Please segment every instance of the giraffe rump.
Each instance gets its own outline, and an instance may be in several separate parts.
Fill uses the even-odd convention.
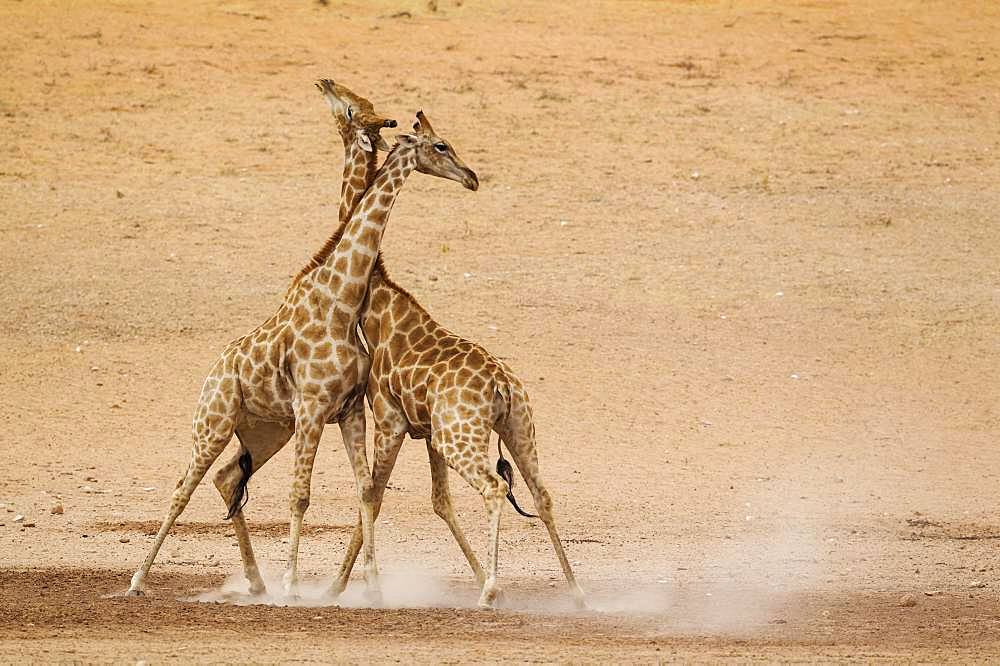
[[[238,464],[241,471],[241,476],[234,490],[229,503],[226,519],[230,520],[237,514],[241,512],[249,500],[249,495],[247,489],[247,485],[250,478],[253,473],[252,457],[249,451],[244,451],[238,459]]]

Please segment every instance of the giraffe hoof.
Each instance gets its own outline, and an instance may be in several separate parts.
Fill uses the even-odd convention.
[[[126,597],[138,597],[145,596],[145,592],[141,589],[136,589],[130,588],[125,594]]]
[[[497,599],[501,593],[500,589],[496,587],[491,587],[484,590],[477,604],[480,609],[494,609]]]
[[[346,584],[338,580],[331,584],[327,591],[327,596],[331,599],[337,599],[343,593],[346,588]]]

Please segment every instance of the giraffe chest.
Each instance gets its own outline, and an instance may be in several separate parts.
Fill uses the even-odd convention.
[[[241,365],[240,376],[245,406],[248,412],[262,417],[282,419],[294,418],[296,404],[305,399],[326,407],[333,417],[343,405],[344,401],[356,395],[366,382],[369,366],[368,358],[355,336],[347,333],[341,339],[328,328],[305,333],[292,327],[287,327],[277,334],[249,341]]]

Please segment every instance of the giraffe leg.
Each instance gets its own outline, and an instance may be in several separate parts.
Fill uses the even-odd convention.
[[[290,508],[289,553],[287,566],[283,579],[283,584],[286,595],[294,597],[298,596],[298,584],[297,561],[302,521],[310,502],[310,489],[313,466],[326,419],[327,410],[321,402],[302,399],[296,410],[295,435],[295,453],[292,489],[290,495]]]
[[[138,596],[144,594],[144,581],[169,531],[188,503],[192,494],[211,465],[224,449],[228,442],[229,436],[224,439],[220,437],[213,440],[196,442],[191,461],[184,476],[180,479],[172,496],[170,509],[163,521],[150,550],[142,565],[133,575],[127,595]]]
[[[214,483],[227,506],[233,506],[234,501],[239,503],[239,499],[232,496],[237,492],[246,492],[239,486],[246,483],[239,462],[242,455],[250,454],[250,473],[253,474],[287,443],[293,432],[291,424],[261,421],[252,425],[242,422],[236,429],[236,437],[240,440],[241,448],[232,459],[214,474]],[[243,511],[241,507],[231,517],[232,522],[239,546],[245,574],[250,586],[249,590],[252,595],[259,595],[267,591],[257,565]]]
[[[375,434],[375,458],[373,470],[374,497],[373,520],[378,518],[384,496],[384,492],[406,433],[392,434],[384,434],[377,430]],[[363,544],[363,529],[360,512],[353,534],[338,575],[332,584],[329,593],[336,598],[346,588],[350,575]]]
[[[426,442],[430,464],[432,481],[432,502],[435,513],[446,523],[468,562],[476,579],[478,585],[482,588],[486,581],[486,576],[481,566],[457,521],[451,499],[448,480],[448,470],[446,461],[433,447],[429,438]]]
[[[508,449],[533,497],[537,513],[546,526],[550,539],[578,609],[586,608],[585,595],[576,580],[556,529],[551,497],[540,478],[536,447],[532,431],[531,436],[509,438],[501,434],[504,443],[512,442]]]
[[[433,435],[432,444],[433,448],[442,455],[447,464],[454,469],[475,489],[483,496],[490,529],[489,552],[486,574],[478,604],[480,608],[492,608],[500,591],[497,582],[499,537],[499,531],[503,505],[509,488],[507,483],[489,467],[487,455],[489,429],[476,426],[473,430],[482,431],[472,435],[456,435],[449,431],[439,430]]]
[[[365,421],[364,400],[359,400],[339,423],[347,453],[355,475],[360,508],[363,537],[364,567],[364,575],[366,583],[366,595],[373,604],[381,603],[381,593],[379,587],[377,566],[375,560],[374,538],[375,488],[368,464],[365,439]]]

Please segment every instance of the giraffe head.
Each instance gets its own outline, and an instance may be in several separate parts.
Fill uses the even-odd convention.
[[[408,146],[416,151],[416,171],[453,180],[458,182],[468,189],[475,191],[479,186],[478,177],[457,155],[449,143],[436,134],[423,112],[419,111],[416,115],[417,119],[413,126],[414,134],[399,134],[396,140],[402,145]]]
[[[397,127],[396,121],[382,117],[375,112],[371,102],[329,79],[323,79],[315,84],[327,101],[343,135],[357,142],[366,151],[371,152],[375,149],[388,150],[388,145],[380,134],[381,129]]]

